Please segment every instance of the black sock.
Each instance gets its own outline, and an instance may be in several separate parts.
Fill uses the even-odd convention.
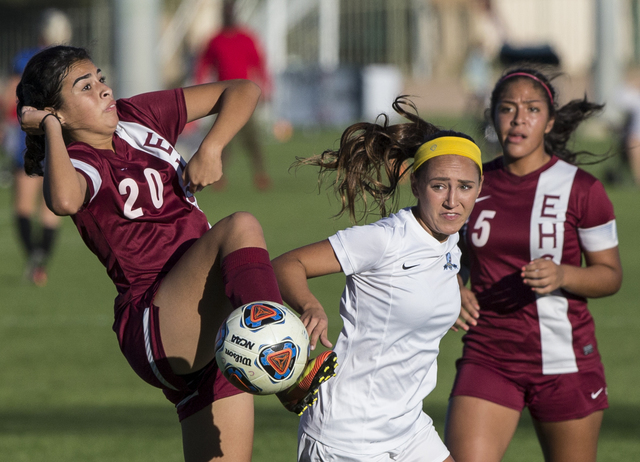
[[[31,236],[32,232],[32,228],[31,221],[29,217],[21,216],[16,216],[16,221],[18,230],[19,238],[27,255],[31,255],[34,248],[32,238]]]
[[[45,261],[49,257],[52,251],[58,229],[49,227],[43,227],[42,232],[42,240],[41,247],[44,253]]]

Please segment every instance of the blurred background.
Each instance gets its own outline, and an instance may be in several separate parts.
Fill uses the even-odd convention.
[[[285,121],[297,126],[342,125],[361,117],[373,118],[381,110],[388,110],[388,102],[399,93],[415,95],[418,106],[430,113],[458,115],[477,108],[478,98],[483,98],[503,66],[524,58],[557,65],[568,77],[559,92],[566,98],[581,97],[585,92],[593,99],[608,103],[607,120],[619,121],[620,111],[613,99],[615,90],[625,83],[635,84],[635,72],[640,63],[640,0],[237,0],[237,19],[256,34],[263,46],[267,67],[273,81],[273,92],[267,109],[271,123]],[[0,0],[0,78],[9,76],[15,53],[38,43],[38,12],[55,6],[70,16],[73,32],[73,44],[89,48],[97,65],[102,68],[119,97],[193,82],[194,63],[222,22],[222,0]]]

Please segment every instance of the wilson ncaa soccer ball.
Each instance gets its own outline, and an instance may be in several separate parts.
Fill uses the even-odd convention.
[[[234,310],[220,327],[216,339],[216,359],[218,366],[228,380],[238,388],[248,393],[262,395],[277,393],[293,385],[305,368],[309,355],[309,338],[305,327],[296,314],[284,306],[273,302],[261,301],[245,305]]]

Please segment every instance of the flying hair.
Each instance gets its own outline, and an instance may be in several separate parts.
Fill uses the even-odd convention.
[[[338,149],[328,149],[321,154],[306,158],[298,158],[293,167],[308,165],[319,167],[318,182],[319,189],[330,175],[335,175],[330,185],[340,200],[341,208],[336,217],[348,213],[352,222],[357,223],[365,219],[369,213],[376,211],[382,216],[386,216],[393,210],[397,210],[400,181],[412,172],[404,162],[414,158],[419,147],[438,136],[458,136],[470,139],[467,135],[452,131],[443,131],[433,124],[421,118],[414,103],[404,94],[396,98],[392,105],[393,110],[407,122],[390,124],[389,116],[383,113],[378,116],[374,123],[364,122],[356,123],[346,128],[341,137]],[[414,174],[420,174],[421,166]]]

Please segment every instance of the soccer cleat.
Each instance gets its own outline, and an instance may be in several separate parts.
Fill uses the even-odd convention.
[[[45,268],[41,266],[34,268],[31,277],[32,281],[35,285],[39,287],[43,287],[47,284],[48,278],[47,273]]]
[[[317,399],[317,393],[321,384],[335,375],[335,370],[337,366],[337,355],[332,351],[325,351],[313,359],[308,362],[302,374],[295,384],[283,391],[276,394],[286,409],[299,415],[303,414],[307,407],[313,405]]]
[[[35,284],[37,287],[44,287],[46,284],[48,279],[45,264],[46,258],[44,252],[40,249],[35,249],[30,255],[23,275],[24,279]]]

